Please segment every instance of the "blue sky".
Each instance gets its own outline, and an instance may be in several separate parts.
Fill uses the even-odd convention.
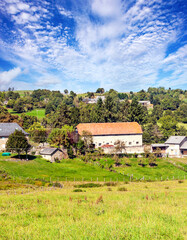
[[[19,90],[28,90],[43,88],[63,91],[65,88],[78,92],[94,91],[99,87],[103,87],[107,90],[113,88],[121,92],[130,91],[137,91],[151,87],[156,87],[160,86],[186,89],[187,85],[187,63],[186,10],[186,0],[139,0],[135,1],[109,0],[33,0],[26,1],[22,0],[3,0],[0,4],[0,90],[7,90],[9,86]]]

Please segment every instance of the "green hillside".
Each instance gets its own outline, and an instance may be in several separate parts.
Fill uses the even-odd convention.
[[[50,178],[54,181],[63,181],[67,180],[72,181],[78,181],[82,180],[91,181],[125,181],[129,180],[131,175],[133,175],[133,179],[138,180],[143,178],[146,180],[151,180],[182,179],[187,178],[186,168],[181,162],[175,165],[167,161],[169,160],[159,159],[157,161],[157,166],[151,168],[148,164],[143,167],[138,164],[138,159],[130,159],[130,166],[125,166],[115,167],[114,164],[111,171],[99,166],[101,166],[100,162],[85,163],[81,160],[77,158],[72,160],[67,159],[63,159],[60,163],[52,163],[40,157],[36,157],[35,159],[27,161],[22,161],[17,158],[4,157],[0,156],[0,170],[4,170],[13,177],[18,178],[24,178],[22,179],[30,178],[34,179],[37,178],[49,180]]]

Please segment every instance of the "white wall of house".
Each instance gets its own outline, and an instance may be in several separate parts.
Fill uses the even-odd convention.
[[[50,155],[44,155],[42,154],[41,156],[46,159],[50,161],[51,161],[52,156]]]
[[[179,145],[175,144],[169,144],[169,146],[166,150],[166,154],[168,154],[170,156],[176,156],[176,157],[181,155],[181,152],[179,147],[181,147]]]
[[[5,150],[6,143],[8,139],[7,137],[0,137],[0,150]]]
[[[93,143],[94,143],[96,148],[97,148],[105,144],[107,144],[114,145],[114,144],[117,140],[124,141],[126,147],[138,147],[142,146],[142,134],[132,134],[127,135],[113,135],[97,136],[93,136]]]
[[[124,148],[121,153],[120,151],[118,154],[123,153],[133,154],[134,153],[143,153],[144,151],[144,150],[143,146],[134,146],[130,147],[126,147],[124,151]],[[106,147],[104,148],[103,149],[105,154],[112,154],[116,153],[115,151],[115,147]]]

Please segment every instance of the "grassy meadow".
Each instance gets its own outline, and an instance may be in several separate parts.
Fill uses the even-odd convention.
[[[145,240],[183,240],[187,239],[187,220],[186,216],[187,188],[187,181],[176,181],[154,182],[142,182],[125,184],[121,182],[114,186],[104,186],[96,188],[83,188],[84,192],[73,192],[77,183],[70,182],[64,183],[64,188],[60,189],[48,188],[24,188],[5,191],[0,191],[0,238],[17,240],[22,239],[50,239],[66,239],[71,240],[94,239],[103,239]]]
[[[23,113],[25,114],[30,116],[34,116],[38,118],[39,119],[41,119],[45,117],[45,109],[34,109],[34,110],[26,112]],[[18,113],[13,111],[13,110],[9,108],[10,109],[7,109],[9,113],[13,114],[11,115],[16,115],[20,116],[22,113]]]
[[[108,161],[111,161],[111,159],[104,158],[99,161],[94,161],[86,163],[81,160],[77,158],[73,159],[64,159],[59,163],[51,163],[44,159],[39,156],[30,156],[28,161],[19,160],[18,156],[6,157],[0,156],[0,169],[8,173],[11,177],[24,179],[29,178],[34,179],[36,178],[56,181],[60,180],[61,181],[67,180],[72,181],[78,181],[82,180],[89,181],[128,181],[133,174],[133,180],[139,180],[143,178],[145,180],[151,180],[158,181],[156,180],[177,179],[187,179],[187,171],[185,163],[177,162],[177,164],[169,159],[157,159],[157,166],[151,168],[148,163],[148,160],[144,162],[145,166],[143,167],[139,165],[139,159],[133,158],[128,160],[129,167],[123,164],[117,167],[115,165],[109,170],[106,166]],[[106,165],[102,165],[105,163]]]
[[[22,239],[29,240],[49,240],[53,239],[84,240],[106,239],[115,240],[183,240],[187,239],[187,212],[186,208],[187,196],[187,180],[186,159],[157,159],[157,166],[153,167],[146,165],[143,167],[138,165],[138,159],[133,158],[128,160],[129,166],[122,165],[118,167],[113,166],[112,171],[101,166],[99,166],[99,162],[94,162],[86,163],[79,159],[65,159],[58,163],[52,163],[38,156],[29,156],[29,161],[22,160],[18,159],[16,155],[3,157],[0,153],[0,239],[5,240],[9,239],[16,240]],[[133,174],[133,180],[137,177],[144,175],[146,179],[139,181],[129,181],[129,174]],[[159,180],[161,175],[165,181],[155,181],[155,175]],[[181,180],[166,180],[167,178],[172,179],[173,175]],[[102,163],[108,163],[102,159]]]

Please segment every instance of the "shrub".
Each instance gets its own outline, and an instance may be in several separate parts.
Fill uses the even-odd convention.
[[[108,191],[112,191],[112,189],[110,188],[108,188]]]
[[[116,186],[118,184],[114,182],[107,182],[103,185],[108,186]]]
[[[184,181],[183,180],[179,180],[178,183],[183,183]]]
[[[127,188],[123,187],[119,188],[118,187],[118,191],[127,191]]]
[[[35,185],[39,187],[41,187],[43,184],[43,182],[41,181],[35,181]]]
[[[56,157],[54,160],[56,163],[60,163],[60,160]]]
[[[55,182],[54,184],[53,182],[53,187],[62,188],[63,188],[63,184],[59,183],[60,182]]]
[[[74,189],[73,192],[86,192],[81,189]]]
[[[85,184],[76,185],[73,187],[78,188],[89,188],[100,187],[103,185],[99,184],[91,183],[87,183]]]

